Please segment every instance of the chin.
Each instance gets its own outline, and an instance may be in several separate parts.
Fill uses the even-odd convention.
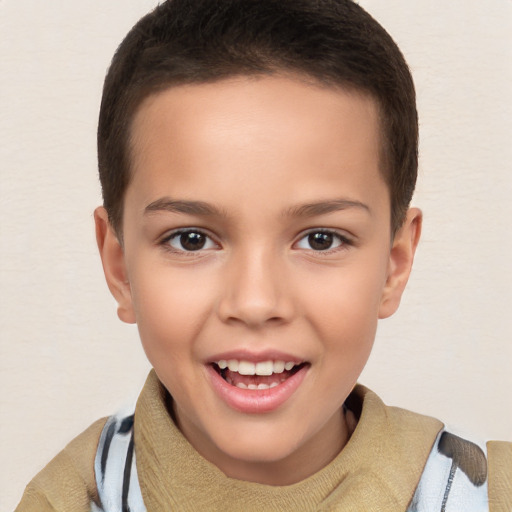
[[[274,428],[269,432],[264,429],[257,426],[256,429],[232,430],[220,442],[216,444],[218,450],[223,453],[229,458],[245,463],[263,464],[278,463],[285,460],[300,449],[302,437],[300,436],[295,440],[290,434],[289,429],[280,429],[276,432]]]

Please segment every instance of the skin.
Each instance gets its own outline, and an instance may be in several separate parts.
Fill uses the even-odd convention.
[[[97,237],[107,282],[118,303],[118,314],[124,322],[137,323],[146,355],[173,398],[174,413],[179,428],[196,450],[230,477],[274,485],[293,484],[313,474],[330,462],[346,444],[350,432],[340,408],[354,386],[370,354],[379,318],[389,317],[396,310],[409,275],[421,227],[421,211],[411,208],[400,232],[391,237],[389,193],[379,168],[380,138],[377,107],[369,96],[308,83],[298,77],[277,76],[223,80],[215,83],[174,87],[146,99],[135,116],[132,129],[133,177],[125,196],[122,245],[108,222],[107,214],[101,206],[95,213]],[[254,355],[274,349],[309,363],[302,383],[286,402],[271,412],[248,414],[231,408],[213,389],[206,368],[218,354],[235,350]],[[196,251],[186,251],[175,231],[185,228],[207,235],[204,247]],[[311,244],[310,232],[331,231],[333,245],[325,251]],[[208,209],[186,208],[170,201],[206,202]]]

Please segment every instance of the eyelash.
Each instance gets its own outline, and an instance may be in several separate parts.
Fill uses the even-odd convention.
[[[312,229],[303,234],[299,239],[294,245],[296,245],[303,240],[307,239],[309,236],[319,234],[325,235],[329,235],[333,237],[333,239],[337,239],[339,243],[336,247],[321,250],[309,249],[305,249],[312,251],[316,255],[325,256],[344,250],[355,244],[350,238],[343,234],[342,234],[335,230],[322,228],[315,228],[317,229]]]
[[[158,243],[167,250],[175,254],[198,255],[205,250],[211,249],[213,247],[201,247],[196,250],[177,249],[171,246],[170,242],[186,234],[196,234],[206,238],[206,244],[210,243],[218,247],[220,245],[208,234],[204,230],[197,228],[189,228],[185,229],[181,229],[171,232]],[[316,228],[303,233],[299,239],[293,245],[295,246],[312,235],[329,235],[338,240],[338,245],[333,248],[322,249],[316,250],[310,247],[304,249],[320,255],[328,255],[345,249],[355,244],[351,239],[335,230],[328,229]]]
[[[196,250],[177,249],[177,248],[171,246],[170,241],[181,238],[181,236],[189,234],[196,234],[201,236],[206,239],[206,244],[210,243],[218,247],[219,245],[213,238],[213,237],[206,233],[204,230],[196,228],[188,228],[186,229],[180,229],[172,232],[165,236],[158,244],[163,247],[170,252],[176,254],[191,255],[189,256],[197,255],[205,250],[211,249],[211,247],[206,248],[202,247]]]

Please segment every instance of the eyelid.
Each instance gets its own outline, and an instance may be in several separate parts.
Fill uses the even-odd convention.
[[[172,239],[182,234],[192,232],[201,234],[208,238],[215,245],[217,249],[221,249],[221,244],[217,241],[217,237],[212,234],[208,229],[191,226],[177,228],[167,232],[157,240],[157,245],[165,247],[163,248],[173,253],[192,255],[198,255],[205,251],[212,250],[212,248],[203,249],[199,249],[195,251],[190,251],[177,249],[171,246],[168,242]],[[305,238],[314,233],[326,233],[331,234],[341,242],[337,247],[323,250],[307,249],[298,249],[305,250],[321,255],[325,255],[345,249],[356,244],[352,236],[343,231],[333,228],[318,227],[320,228],[311,228],[301,232],[296,238],[292,248]]]
[[[203,235],[208,239],[215,244],[216,248],[220,248],[220,244],[212,234],[207,229],[190,226],[190,227],[177,228],[167,232],[157,241],[157,244],[163,247],[167,250],[173,253],[191,255],[197,255],[205,251],[212,250],[212,248],[208,248],[206,249],[202,248],[195,251],[189,251],[177,249],[171,246],[169,241],[183,234],[190,233],[197,233]]]
[[[321,228],[311,228],[307,230],[300,233],[293,245],[295,246],[301,241],[310,235],[316,233],[322,233],[331,234],[340,240],[341,244],[335,247],[323,250],[307,249],[298,249],[311,252],[320,255],[327,255],[336,252],[340,251],[345,250],[349,247],[355,244],[353,238],[344,231],[337,230],[339,229],[319,227]]]

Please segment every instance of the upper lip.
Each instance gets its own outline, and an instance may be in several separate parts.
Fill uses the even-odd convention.
[[[247,361],[255,363],[266,361],[279,361],[292,362],[297,365],[306,362],[302,357],[275,350],[269,350],[254,352],[246,350],[232,350],[219,353],[213,356],[208,358],[207,362],[208,364],[215,363],[221,360],[232,360]]]

